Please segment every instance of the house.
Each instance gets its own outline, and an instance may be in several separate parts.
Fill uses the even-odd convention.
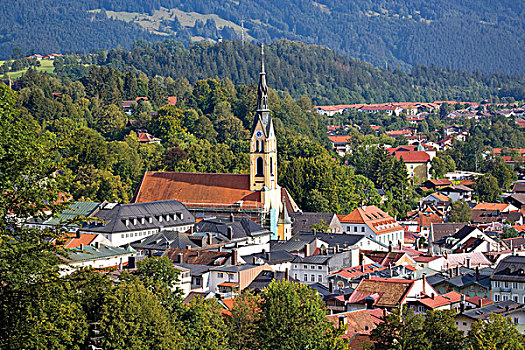
[[[268,103],[268,87],[266,83],[266,76],[263,63],[257,91],[257,107],[252,128],[252,135],[250,143],[250,174],[219,174],[146,171],[133,199],[133,203],[139,203],[162,200],[175,199],[184,204],[189,211],[195,215],[204,216],[220,216],[227,217],[232,213],[238,216],[242,216],[253,220],[273,232],[272,239],[288,240],[291,236],[291,222],[287,222],[288,215],[285,211],[297,212],[299,209],[286,190],[277,184],[277,140]]]
[[[466,223],[451,223],[437,224],[431,223],[431,227],[430,232],[428,239],[428,246],[430,255],[437,254],[441,254],[437,242],[440,242],[446,237],[452,236],[462,228],[468,224]]]
[[[59,265],[60,274],[65,275],[73,273],[76,269],[89,267],[95,269],[101,269],[116,268],[121,269],[127,266],[131,268],[135,266],[137,252],[129,246],[124,248],[101,245],[97,242],[93,246],[89,245],[84,246],[82,243],[77,249],[69,251],[64,264]]]
[[[441,256],[437,256],[419,255],[420,256],[416,256],[412,257],[418,267],[423,268],[429,268],[437,271],[441,271],[446,265],[447,261],[445,257]]]
[[[329,284],[339,289],[349,288],[355,288],[359,282],[362,278],[369,275],[374,272],[387,269],[385,267],[376,263],[371,263],[369,264],[364,264],[356,266],[345,268],[331,273],[328,277]]]
[[[288,274],[291,269],[292,262],[297,256],[290,253],[284,250],[278,250],[276,251],[263,251],[265,252],[250,254],[252,255],[241,256],[241,258],[244,262],[253,264],[254,265],[262,265],[266,264],[270,266],[274,271],[279,272],[284,272],[288,271]]]
[[[365,206],[357,208],[347,215],[341,218],[340,221],[346,233],[360,234],[371,238],[383,244],[392,244],[396,245],[400,243],[404,243],[404,228],[392,217],[387,213],[375,206]]]
[[[299,212],[295,213],[290,213],[290,218],[292,222],[292,234],[295,234],[299,232],[312,231],[312,225],[327,226],[330,233],[341,233],[344,231],[339,219],[338,216],[332,213]]]
[[[285,280],[290,281],[290,278],[286,271],[280,271],[262,270],[252,281],[245,289],[254,293],[258,293],[262,291],[268,287],[268,285],[274,281],[281,281]]]
[[[403,109],[398,106],[381,105],[377,106],[373,105],[365,105],[358,109],[358,111],[366,113],[381,113],[379,112],[385,113],[390,116],[394,115],[398,117],[402,110]]]
[[[112,246],[111,242],[102,235],[98,234],[94,234],[82,233],[78,231],[75,233],[69,233],[65,235],[64,239],[64,243],[63,247],[66,249],[74,249],[79,248],[82,246],[95,246],[97,245]]]
[[[391,266],[414,265],[416,261],[405,252],[401,251],[361,251],[364,257],[363,262],[364,264],[375,263],[384,266]]]
[[[462,200],[468,202],[472,201],[472,194],[474,190],[466,186],[462,185],[453,185],[440,189],[439,192],[440,193],[446,196],[452,200],[452,202],[457,202],[455,201]]]
[[[517,194],[525,194],[525,182],[517,182],[513,185],[512,192],[512,193]]]
[[[376,309],[374,310],[358,310],[339,313],[327,316],[329,320],[335,324],[339,328],[344,327],[346,330],[342,338],[346,340],[350,349],[362,350],[367,349],[373,344],[370,338],[371,331],[377,327],[377,325],[383,322],[383,318],[386,313],[384,310]]]
[[[432,244],[433,248],[438,251],[438,254],[451,253],[462,253],[479,252],[481,253],[489,251],[497,250],[498,244],[494,239],[483,232],[476,227],[472,226],[466,225],[452,235],[444,236],[437,241],[433,241]]]
[[[494,211],[498,211],[501,213],[506,213],[514,211],[518,211],[519,209],[513,205],[508,203],[488,203],[482,202],[484,203],[478,203],[473,209],[473,210]]]
[[[99,210],[100,202],[85,202],[77,201],[75,202],[68,203],[67,208],[65,209],[55,217],[51,217],[44,221],[40,219],[34,218],[30,219],[26,225],[27,227],[40,229],[41,230],[49,229],[56,230],[59,226],[61,230],[73,233],[77,232],[85,219],[90,217]]]
[[[332,145],[332,147],[336,152],[338,155],[343,156],[351,150],[351,136],[343,136],[335,135],[333,136],[328,136],[328,138]]]
[[[404,162],[407,169],[408,176],[414,186],[417,186],[422,183],[426,181],[430,178],[430,156],[424,151],[398,151],[391,153],[397,160],[401,160]]]
[[[129,115],[132,115],[135,107],[138,104],[143,101],[148,101],[148,98],[146,97],[138,97],[134,100],[130,100],[122,101],[122,107],[125,113]]]
[[[525,303],[525,256],[516,256],[512,255],[506,257],[499,262],[494,271],[491,277],[492,298],[495,302],[502,301],[511,300],[518,303]]]
[[[463,295],[455,291],[452,291],[442,295],[435,294],[425,295],[420,298],[410,302],[409,306],[416,314],[425,315],[427,311],[438,310],[454,310],[459,311],[461,308],[461,304]]]
[[[479,267],[474,270],[467,268],[461,268],[457,265],[455,268],[448,270],[450,272],[443,272],[439,274],[428,277],[428,280],[439,293],[446,293],[454,291],[469,297],[473,297],[490,298],[491,294],[490,276],[491,276],[493,270],[489,268],[480,269]]]
[[[451,181],[455,181],[472,180],[476,179],[476,178],[484,175],[485,174],[475,172],[456,170],[458,171],[451,172],[447,172],[444,176]]]
[[[423,188],[426,190],[430,190],[437,191],[448,186],[454,185],[453,184],[450,180],[446,179],[431,179],[426,181],[421,184],[421,188]]]
[[[427,282],[425,278],[417,280],[372,277],[369,279],[363,279],[356,288],[347,302],[348,311],[363,309],[383,308],[390,311],[397,307],[417,300],[425,295],[438,294],[436,290]]]
[[[504,199],[505,203],[507,203],[512,205],[517,208],[525,208],[525,193],[519,192],[521,193],[514,193]]]
[[[138,142],[141,144],[150,144],[155,143],[160,144],[161,140],[162,139],[157,138],[150,134],[144,131],[140,131],[140,130],[136,132],[137,134]]]
[[[420,209],[424,209],[428,207],[432,207],[436,209],[442,213],[447,213],[450,209],[451,202],[450,198],[440,192],[430,194],[423,198],[419,201],[419,205]]]
[[[525,329],[525,305],[509,300],[498,302],[478,308],[469,310],[456,315],[455,320],[456,327],[466,335],[472,328],[473,323],[481,320],[484,321],[488,320],[491,314],[498,314],[506,318],[510,318],[520,333],[524,333]]]
[[[135,242],[131,243],[131,246],[143,255],[148,256],[157,255],[171,249],[192,249],[196,250],[208,248],[208,241],[202,240],[200,236],[196,237],[189,234],[177,231],[165,231],[163,230],[159,232]]]
[[[294,279],[302,283],[309,284],[316,283],[325,285],[328,285],[328,275],[333,272],[352,265],[352,251],[338,251],[332,254],[322,254],[303,257],[297,256],[292,262],[290,274]]]
[[[80,230],[83,233],[96,233],[101,234],[116,246],[124,245],[139,240],[163,230],[170,230],[184,232],[190,229],[195,223],[195,219],[187,209],[179,202],[175,200],[168,200],[164,201],[159,201],[143,203],[120,204],[116,203],[105,203],[98,208],[100,209],[91,216],[96,219],[83,226]]]
[[[404,226],[407,231],[412,232],[418,233],[424,237],[428,238],[432,224],[443,223],[444,219],[444,214],[432,206],[427,206],[426,209],[422,210],[415,211],[414,213],[408,214],[410,216],[404,221],[400,222],[401,225]]]
[[[242,265],[234,265],[214,267],[210,269],[209,286],[209,290],[216,293],[222,298],[233,297],[248,287],[260,273],[262,271],[273,271],[268,265],[258,265],[244,264]]]

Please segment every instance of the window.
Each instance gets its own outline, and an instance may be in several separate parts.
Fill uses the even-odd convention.
[[[311,267],[312,270],[316,268],[313,264]]]
[[[499,288],[500,286],[500,282],[499,281],[495,281],[494,283],[494,287]]]
[[[509,288],[509,283],[508,282],[504,282],[504,288]]]
[[[294,268],[297,268],[297,265],[294,265]]]
[[[273,170],[273,161],[271,157],[270,158],[270,174],[273,176],[274,175]]]
[[[321,283],[322,283],[323,280],[322,275],[318,275],[318,282]]]
[[[512,288],[517,289],[518,287],[518,283],[517,282],[513,282],[512,284]]]
[[[513,320],[515,325],[516,323],[516,326],[519,322],[519,318],[518,317],[514,317]]]
[[[314,282],[315,282],[315,275],[313,274],[311,274],[311,281]]]
[[[350,232],[351,231],[351,227],[348,226],[346,229],[347,232]]]
[[[304,269],[308,269],[308,266],[306,265],[303,266]]]
[[[298,280],[298,275],[296,274],[294,274],[294,279],[297,280]]]
[[[223,278],[223,273],[218,273],[218,278]]]
[[[464,325],[462,326],[467,326],[467,323],[465,322],[461,323]]]
[[[513,295],[512,297],[513,301],[518,302],[518,296],[517,295]]]
[[[322,270],[322,266],[318,266],[318,269],[321,270]]]
[[[361,227],[361,232],[365,232],[365,227]]]
[[[503,301],[505,301],[509,299],[509,296],[505,295],[503,295],[502,298]]]
[[[494,296],[494,300],[497,302],[501,301],[500,300],[500,295],[499,294],[495,294]]]
[[[304,274],[304,279],[303,279],[306,283],[308,280],[307,274]]]
[[[354,228],[354,232],[357,232],[357,229],[359,228],[355,227]]]
[[[262,157],[258,157],[256,163],[256,176],[264,176],[263,171],[263,161]]]

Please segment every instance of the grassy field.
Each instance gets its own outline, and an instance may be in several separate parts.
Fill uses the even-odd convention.
[[[106,11],[107,17],[129,22],[133,22],[139,25],[143,28],[155,34],[168,36],[174,34],[173,31],[165,26],[161,26],[161,22],[166,21],[173,21],[176,17],[183,27],[194,27],[196,19],[204,22],[208,19],[214,19],[218,30],[223,29],[225,26],[233,28],[238,35],[241,35],[242,28],[233,22],[225,20],[214,14],[201,14],[194,12],[186,12],[176,9],[170,9],[162,8],[159,10],[155,10],[153,15],[131,12],[124,12]],[[246,40],[252,40],[253,38],[249,34],[247,30],[245,30]],[[90,10],[90,12],[100,12],[100,9]]]
[[[53,60],[40,60],[41,67],[36,67],[37,71],[39,71],[51,73],[54,71]],[[7,75],[13,79],[19,78],[23,74],[28,70],[26,69],[22,70],[13,72],[8,72]],[[0,65],[1,65],[6,61],[0,61]]]

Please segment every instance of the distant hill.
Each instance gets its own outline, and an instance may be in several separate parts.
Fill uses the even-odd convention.
[[[83,52],[119,46],[129,48],[135,40],[157,41],[163,38],[176,38],[183,41],[198,40],[241,39],[243,24],[245,39],[269,42],[285,38],[312,44],[319,44],[379,66],[408,68],[415,65],[422,64],[465,70],[490,72],[525,73],[525,2],[513,0],[466,0],[462,1],[440,0],[429,1],[419,0],[374,1],[366,0],[256,0],[65,0],[61,1],[39,0],[4,1],[0,9],[0,58],[6,58],[12,54],[19,55],[33,51],[48,53],[55,51],[66,52]]]
[[[416,66],[409,73],[399,69],[394,70],[375,67],[368,63],[339,54],[324,47],[282,40],[265,47],[265,57],[269,86],[283,93],[288,92],[296,98],[306,94],[317,104],[373,102],[455,100],[479,102],[485,99],[510,101],[517,100],[525,100],[525,75],[517,76],[498,74],[473,73],[440,68],[433,66]],[[224,41],[216,44],[204,43],[195,43],[186,48],[179,42],[169,40],[157,43],[137,42],[130,50],[116,49],[105,52],[93,58],[98,64],[124,71],[128,70],[145,72],[148,76],[169,76],[176,78],[185,77],[191,84],[200,79],[217,77],[232,80],[234,84],[248,84],[257,82],[259,71],[253,68],[260,66],[260,48],[254,44],[248,43]]]

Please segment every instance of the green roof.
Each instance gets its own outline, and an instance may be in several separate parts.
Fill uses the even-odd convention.
[[[77,216],[86,217],[90,216],[100,204],[100,202],[73,202],[68,205],[68,209],[66,209],[56,217],[50,219],[45,222],[46,225],[60,225],[65,223],[77,217]]]

